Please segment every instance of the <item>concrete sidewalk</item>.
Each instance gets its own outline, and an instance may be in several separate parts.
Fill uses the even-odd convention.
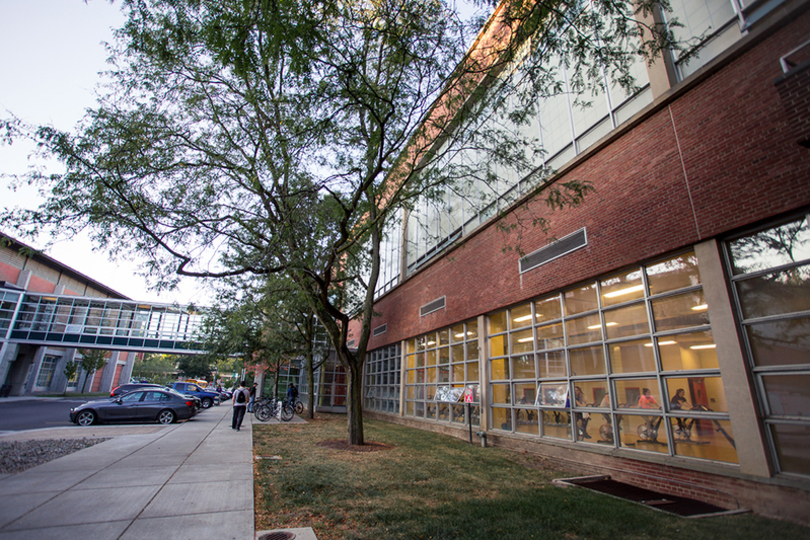
[[[163,540],[250,540],[254,538],[252,415],[246,415],[240,433],[231,429],[232,408],[228,403],[202,411],[190,421],[169,426],[132,426],[131,434],[121,434],[127,426],[94,426],[90,428],[60,428],[62,438],[82,438],[86,429],[95,437],[112,436],[110,440],[20,473],[0,478],[0,540],[36,538],[40,540],[75,538],[94,540],[159,538]]]

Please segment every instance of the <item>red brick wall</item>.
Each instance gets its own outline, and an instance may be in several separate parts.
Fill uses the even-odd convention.
[[[780,75],[779,57],[806,39],[806,30],[810,25],[810,12],[806,11],[789,24],[714,73],[698,85],[657,110],[638,125],[562,176],[561,180],[576,179],[591,182],[595,189],[582,206],[551,214],[542,201],[536,201],[506,218],[529,220],[536,214],[550,219],[552,236],[561,237],[586,226],[589,246],[520,276],[517,252],[503,249],[518,244],[518,233],[505,234],[493,225],[466,240],[465,244],[431,264],[378,302],[373,328],[387,322],[387,332],[369,342],[369,350],[540,295],[810,204],[810,151],[798,145],[773,80]],[[523,230],[519,245],[527,254],[547,244],[550,240],[539,229],[528,227]],[[446,295],[446,309],[419,318],[419,306]]]
[[[810,59],[777,80],[775,85],[779,94],[795,136],[797,142],[810,148]]]
[[[21,271],[17,268],[7,264],[0,263],[0,281],[4,281],[15,285],[19,277]]]
[[[42,278],[35,275],[31,275],[28,286],[26,289],[27,291],[45,293],[50,293],[54,292],[55,288],[55,284],[47,280]]]

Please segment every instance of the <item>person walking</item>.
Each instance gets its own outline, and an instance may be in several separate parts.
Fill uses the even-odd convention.
[[[295,407],[295,403],[298,397],[298,391],[294,384],[291,381],[288,386],[287,395],[286,395],[289,406],[293,408]]]
[[[245,381],[241,381],[239,389],[234,393],[232,398],[233,408],[233,412],[232,429],[239,431],[246,411],[247,403],[250,398],[250,394],[246,386]]]
[[[257,384],[258,383],[254,382],[251,387],[250,390],[250,400],[248,406],[247,412],[252,413],[253,413],[253,410],[256,397],[257,389]]]

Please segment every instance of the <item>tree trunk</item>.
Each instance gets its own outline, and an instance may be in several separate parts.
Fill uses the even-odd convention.
[[[362,408],[363,396],[362,397],[363,381],[363,363],[354,358],[350,358],[343,364],[347,371],[347,379],[348,385],[347,389],[348,441],[350,445],[364,445],[364,434]]]
[[[306,367],[308,382],[307,407],[307,419],[314,419],[315,390],[314,379],[314,360],[311,353],[306,362]]]

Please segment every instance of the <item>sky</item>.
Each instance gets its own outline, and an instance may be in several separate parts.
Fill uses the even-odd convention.
[[[50,124],[62,130],[71,130],[95,102],[95,89],[100,81],[99,73],[107,68],[104,42],[112,42],[112,29],[121,26],[124,21],[119,1],[112,5],[105,0],[0,0],[0,118],[13,115],[29,124]],[[146,279],[136,275],[137,263],[129,260],[112,261],[106,253],[93,250],[93,244],[84,236],[74,240],[61,239],[44,251],[47,255],[133,299],[153,302],[210,305],[210,293],[202,282],[188,279],[183,281],[179,290],[160,294],[150,290]],[[7,208],[18,207],[35,208],[41,200],[35,188],[12,190],[8,179],[0,178],[0,206]],[[32,148],[16,144],[9,147],[0,147],[0,173],[24,173],[29,164],[28,155]],[[50,238],[46,236],[34,241],[19,236],[0,224],[0,231],[38,249],[44,249]],[[60,164],[48,164],[49,170],[60,171]]]

